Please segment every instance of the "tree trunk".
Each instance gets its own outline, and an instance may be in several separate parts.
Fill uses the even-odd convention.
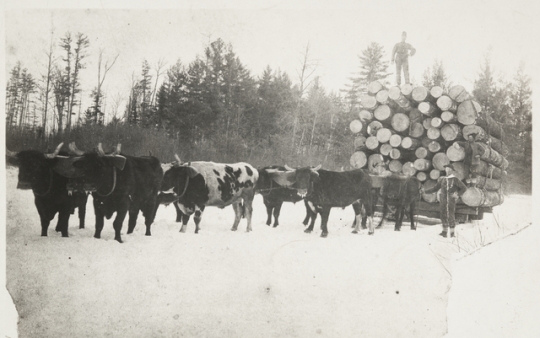
[[[433,86],[430,90],[430,92],[431,96],[435,99],[437,99],[443,95],[444,93],[444,91],[442,87],[438,86]]]
[[[353,168],[363,168],[367,163],[367,156],[365,152],[361,151],[357,151],[351,156],[350,161],[350,163]]]
[[[392,116],[392,112],[391,108],[387,105],[380,105],[375,109],[374,113],[374,117],[378,120],[382,122],[388,122]]]
[[[436,102],[437,106],[443,111],[457,112],[457,103],[448,96],[444,95],[440,97],[439,97]]]
[[[450,161],[447,156],[445,152],[439,152],[434,155],[432,160],[432,164],[434,168],[440,171],[444,171],[446,165],[450,164]]]
[[[497,192],[491,191],[482,190],[476,187],[469,187],[465,193],[460,197],[463,203],[469,206],[473,207],[477,207],[482,206],[491,207],[499,205],[503,202],[503,196]]]
[[[392,135],[392,133],[390,129],[386,128],[383,128],[379,129],[376,136],[378,141],[381,143],[387,143]]]
[[[481,111],[481,106],[476,102],[472,100],[467,100],[458,105],[457,112],[456,114],[458,121],[464,125],[470,125],[475,124],[478,117],[478,115]]]
[[[407,111],[412,109],[412,106],[409,100],[402,93],[400,88],[396,86],[391,88],[390,89],[388,93],[389,98],[395,102],[400,107],[403,109],[407,110]]]
[[[410,120],[408,116],[405,114],[401,113],[397,113],[392,116],[391,121],[391,125],[393,129],[397,132],[403,132],[407,130],[408,130],[410,124]]]
[[[421,123],[413,122],[410,124],[408,135],[413,138],[420,138],[424,133],[425,129]]]
[[[411,95],[413,100],[419,103],[426,101],[433,102],[435,102],[435,100],[428,89],[422,86],[420,86],[414,88]]]
[[[457,140],[462,139],[462,133],[460,127],[456,124],[445,124],[441,129],[441,134],[442,138],[446,141],[453,141]]]
[[[454,100],[459,103],[463,102],[472,98],[470,94],[466,91],[464,87],[460,85],[455,85],[450,88],[448,95]]]

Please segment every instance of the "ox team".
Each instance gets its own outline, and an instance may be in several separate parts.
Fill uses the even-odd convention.
[[[161,164],[157,158],[150,156],[135,157],[122,154],[120,144],[111,153],[105,153],[100,143],[95,150],[83,152],[72,142],[69,146],[70,153],[61,152],[61,143],[51,155],[29,150],[16,153],[8,151],[7,162],[20,167],[18,189],[32,189],[35,197],[35,203],[41,220],[42,236],[47,236],[48,223],[59,213],[57,229],[64,237],[68,237],[68,221],[75,208],[79,207],[80,227],[84,227],[84,210],[88,193],[92,193],[96,221],[94,238],[100,238],[105,218],[110,219],[116,211],[114,222],[115,240],[122,242],[121,234],[124,218],[128,216],[128,234],[133,233],[140,210],[145,218],[146,235],[151,235],[151,227],[160,204],[174,204],[177,212],[177,222],[182,222],[181,232],[185,232],[190,216],[194,215],[195,233],[199,232],[202,215],[207,206],[224,207],[232,205],[235,215],[232,230],[237,230],[240,220],[245,217],[247,221],[247,232],[251,231],[252,205],[255,193],[262,194],[268,217],[267,224],[271,225],[274,215],[274,227],[278,226],[279,213],[283,202],[297,202],[303,199],[306,207],[305,233],[312,232],[317,215],[321,216],[322,238],[328,235],[328,220],[331,208],[352,205],[355,212],[354,233],[358,233],[360,224],[370,234],[374,234],[373,219],[373,207],[378,197],[378,191],[372,188],[371,178],[366,171],[360,169],[342,172],[323,170],[320,166],[293,169],[287,166],[269,166],[258,170],[247,163],[226,164],[202,161],[183,163],[177,155],[174,162]],[[418,184],[413,179],[401,179],[397,193],[388,187],[381,189],[384,203],[399,205],[399,201],[407,200],[412,219]],[[400,230],[403,210],[395,229]]]

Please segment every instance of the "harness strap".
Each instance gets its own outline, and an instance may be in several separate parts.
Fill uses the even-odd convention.
[[[183,197],[185,193],[186,193],[190,178],[188,174],[187,178],[182,194],[177,197],[179,198]]]
[[[34,189],[32,189],[34,194],[37,196],[44,196],[50,193],[51,189],[52,189],[53,181],[53,172],[52,168],[49,168],[50,174],[50,181],[49,186],[46,192],[42,194],[37,193]]]
[[[113,186],[110,192],[104,195],[98,193],[97,188],[95,193],[99,196],[104,197],[106,197],[112,194],[112,193],[115,189],[116,185],[116,167],[113,167]]]

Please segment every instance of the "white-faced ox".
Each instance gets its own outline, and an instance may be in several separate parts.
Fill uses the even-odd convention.
[[[321,237],[326,237],[328,233],[327,225],[331,207],[339,207],[343,208],[352,204],[355,211],[356,219],[356,226],[353,232],[357,234],[361,219],[363,224],[367,222],[370,234],[374,233],[372,217],[372,203],[371,180],[370,176],[361,169],[342,172],[323,170],[320,165],[314,168],[309,167],[294,169],[286,166],[288,172],[277,172],[272,174],[275,179],[283,186],[289,186],[298,190],[301,195],[305,195],[305,199],[313,212],[321,215],[321,226],[322,232]],[[314,216],[305,232],[310,233],[313,229],[316,216]]]
[[[166,203],[177,202],[179,208],[183,214],[188,216],[195,214],[194,218],[196,226],[195,233],[198,233],[202,214],[206,206],[213,206],[222,208],[232,204],[235,214],[235,219],[231,230],[236,231],[241,218],[245,217],[247,221],[247,232],[251,231],[252,204],[255,192],[254,188],[258,178],[258,171],[248,163],[242,163],[226,164],[210,162],[192,162],[182,165],[178,158],[177,164],[165,172],[161,188],[160,203]],[[185,232],[189,217],[184,217],[180,232]]]

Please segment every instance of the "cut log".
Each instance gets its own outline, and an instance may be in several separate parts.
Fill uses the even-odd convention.
[[[405,114],[401,113],[397,113],[392,116],[391,121],[391,125],[393,129],[397,132],[403,132],[407,130],[408,130],[410,124],[410,120],[408,116]]]
[[[464,102],[464,101],[472,98],[470,94],[466,91],[464,87],[460,85],[455,85],[450,88],[448,95],[454,100],[458,103]]]
[[[380,105],[375,109],[374,113],[374,117],[378,120],[382,122],[390,121],[391,115],[392,117],[392,112],[391,108],[387,105]]]
[[[483,190],[476,187],[469,187],[465,193],[461,197],[462,202],[468,206],[475,207],[481,207],[479,206],[491,207],[496,206],[502,204],[503,200],[503,196],[497,192]]]
[[[409,112],[409,115],[410,121],[415,122],[421,122],[421,121],[424,117],[424,116],[416,107]]]
[[[408,111],[412,109],[412,106],[408,98],[407,98],[402,94],[401,89],[397,86],[391,87],[388,93],[389,98],[393,101],[400,107]]]
[[[437,192],[432,192],[434,193],[427,194],[424,192],[422,192],[422,199],[427,202],[429,203],[433,203],[437,202]],[[429,179],[424,182],[422,186],[425,189],[423,190],[427,190],[431,189],[437,185],[437,181],[430,179]]]
[[[390,138],[389,143],[392,147],[396,147],[400,146],[402,142],[402,138],[401,136],[397,134],[393,134]]]
[[[447,111],[443,111],[441,114],[441,118],[444,122],[448,123],[452,123],[457,121],[457,118],[455,114],[451,112]]]
[[[467,180],[468,183],[473,184],[477,187],[483,189],[490,191],[499,191],[502,187],[502,181],[500,180],[487,178],[482,176],[476,176],[476,175]]]
[[[386,169],[386,165],[384,159],[384,157],[380,154],[373,154],[368,157],[368,171],[373,174],[379,175],[383,173]]]
[[[408,83],[401,86],[401,92],[404,96],[408,98],[412,98],[412,96],[411,95],[414,88],[412,84]]]
[[[504,170],[508,168],[509,164],[507,160],[499,153],[492,148],[485,144],[480,142],[473,142],[471,146],[473,150],[473,155],[488,163]]]
[[[403,149],[412,150],[416,149],[420,144],[420,140],[409,137],[405,137],[401,140],[401,144],[400,145]]]
[[[419,103],[425,101],[435,102],[435,100],[428,89],[422,86],[419,86],[414,88],[411,95],[413,100]]]
[[[361,122],[367,122],[372,120],[373,118],[373,113],[369,111],[364,109],[359,112],[359,115],[358,113]]]
[[[423,115],[428,116],[434,116],[432,115],[436,112],[437,108],[435,105],[429,102],[422,102],[418,105],[418,109]]]
[[[398,160],[391,160],[388,166],[390,171],[394,173],[400,173],[402,169],[402,163]]]
[[[431,120],[432,118],[430,117],[426,117],[428,118],[425,118],[422,122],[423,127],[427,130],[428,129],[431,127]]]
[[[383,89],[378,92],[377,93],[375,97],[376,97],[377,102],[379,102],[379,104],[388,104],[389,100],[389,94],[387,90]]]
[[[354,140],[354,145],[355,149],[356,149],[360,150],[366,147],[366,142],[367,138],[365,136],[361,135],[359,136],[357,136]]]
[[[429,174],[430,179],[435,180],[437,180],[441,175],[441,171],[440,171],[436,169],[432,169]]]
[[[470,175],[474,174],[485,177],[495,179],[501,179],[507,173],[500,169],[481,160],[475,159],[470,167]]]
[[[442,138],[446,141],[453,141],[462,139],[462,133],[460,128],[459,125],[455,124],[445,124],[441,129],[441,134]]]
[[[464,125],[470,125],[475,124],[478,117],[478,115],[481,111],[481,106],[473,100],[467,100],[458,105],[457,113],[456,113],[458,121]]]
[[[424,171],[431,170],[432,166],[432,164],[430,160],[424,159],[416,159],[414,162],[414,168],[418,171]]]
[[[446,153],[447,156],[449,160],[453,162],[462,161],[465,159],[466,153],[464,148],[462,147],[451,146],[447,148]]]
[[[433,141],[430,139],[426,136],[427,137],[425,137],[421,139],[421,143],[422,147],[427,148],[425,149],[429,149],[429,144]]]
[[[427,129],[427,137],[432,140],[436,140],[440,138],[441,134],[441,130],[437,128],[436,128],[431,127]]]
[[[372,81],[372,82],[368,84],[368,92],[373,95],[377,94],[380,91],[384,89],[384,88],[383,84],[379,81]]]
[[[361,104],[363,108],[370,110],[372,110],[376,108],[378,103],[375,97],[373,96],[368,95],[364,95],[362,96],[361,97]]]
[[[411,122],[409,128],[408,135],[413,138],[419,138],[424,135],[425,129],[421,123],[413,122]]]
[[[363,125],[361,121],[359,120],[353,120],[350,124],[350,128],[351,132],[355,134],[360,132],[361,130],[362,132]]]
[[[379,143],[385,143],[389,142],[391,135],[392,137],[392,132],[390,129],[386,128],[382,128],[377,131],[377,135],[376,136]]]
[[[490,145],[494,150],[498,152],[504,156],[507,156],[509,152],[505,144],[500,140],[496,138],[490,136],[485,132],[483,128],[476,125],[470,125],[463,127],[462,131],[464,139],[467,140],[470,134],[475,135],[475,140],[477,141],[484,142]]]
[[[367,156],[365,152],[361,151],[357,151],[351,156],[350,161],[350,163],[353,168],[358,168],[356,169],[363,168],[367,163]]]
[[[397,160],[401,158],[401,152],[400,150],[396,148],[392,148],[389,155],[391,159]]]
[[[380,146],[380,150],[379,151],[381,155],[385,156],[389,156],[390,152],[393,148],[389,143],[385,143]]]
[[[443,95],[437,99],[437,105],[441,110],[446,111],[456,112],[457,108],[457,103],[447,95]]]
[[[431,120],[431,126],[434,128],[441,128],[443,126],[443,122],[441,118],[437,117],[433,117]]]
[[[466,167],[463,162],[455,162],[451,164],[454,166],[454,175],[459,179],[462,181],[467,177],[469,176],[469,173]]]
[[[442,87],[438,86],[434,86],[430,89],[430,93],[433,98],[437,99],[440,97],[444,94],[444,90]]]
[[[435,141],[431,141],[427,146],[427,148],[430,152],[434,154],[440,152],[442,148],[441,144],[439,142]]]
[[[447,153],[442,152],[438,152],[433,156],[432,163],[433,167],[438,170],[443,171],[445,170],[445,166],[451,163],[446,154]]]
[[[497,122],[492,118],[488,115],[484,113],[480,113],[478,118],[476,121],[476,125],[477,125],[483,128],[486,132],[493,137],[500,139],[504,139],[504,131],[502,125]]]
[[[378,148],[379,144],[379,143],[376,136],[369,136],[366,140],[366,148],[371,149],[369,150],[374,150]]]
[[[415,151],[415,156],[420,159],[424,159],[428,158],[428,155],[429,153],[427,149],[423,147],[418,147]]]
[[[418,172],[416,175],[417,179],[421,182],[422,182],[426,181],[428,177],[426,173],[424,172]]]
[[[403,164],[402,169],[402,173],[407,176],[414,176],[416,173],[416,169],[414,168],[414,164],[411,162],[407,162]]]
[[[375,136],[380,129],[384,127],[383,126],[381,122],[377,121],[373,121],[369,123],[367,129],[367,133],[372,136]]]

